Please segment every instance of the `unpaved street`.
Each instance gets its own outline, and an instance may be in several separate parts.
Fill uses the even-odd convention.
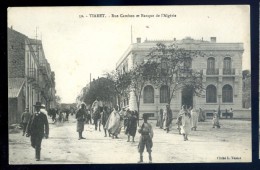
[[[85,125],[85,129],[83,133],[85,140],[78,140],[78,135],[76,132],[76,121],[74,117],[70,117],[70,121],[59,125],[50,123],[50,132],[49,139],[42,140],[42,146],[41,161],[35,161],[34,156],[34,150],[30,145],[30,139],[25,137],[20,133],[9,133],[9,164],[70,164],[111,163],[137,163],[139,156],[137,149],[139,135],[137,132],[136,142],[127,142],[127,137],[122,129],[119,139],[114,139],[104,136],[103,129],[101,132],[95,131],[93,125]],[[178,134],[175,123],[168,135],[164,130],[155,127],[155,121],[150,121],[154,129],[153,150],[152,154],[153,158],[153,163],[170,163],[203,162],[251,162],[251,121],[241,120],[220,120],[222,127],[219,129],[213,129],[211,126],[211,120],[208,119],[206,122],[199,122],[199,126],[197,131],[192,131],[189,137],[189,141],[183,141],[182,136]],[[145,149],[144,156],[144,162],[148,162],[148,155]]]

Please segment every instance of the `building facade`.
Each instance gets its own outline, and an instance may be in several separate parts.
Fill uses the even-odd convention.
[[[115,68],[123,73],[134,67],[134,65],[145,60],[147,55],[153,46],[154,48],[158,42],[168,45],[175,43],[179,48],[183,48],[187,50],[193,50],[200,51],[205,55],[203,56],[195,57],[190,64],[191,69],[203,73],[203,85],[205,89],[200,97],[194,96],[190,89],[184,89],[176,92],[171,101],[170,106],[174,113],[174,117],[176,117],[182,105],[189,105],[198,108],[204,109],[207,114],[211,115],[214,109],[217,110],[219,106],[222,112],[231,108],[234,110],[234,117],[250,117],[250,111],[242,108],[242,89],[243,85],[242,78],[242,57],[244,50],[243,43],[217,43],[216,37],[211,37],[210,41],[199,40],[195,40],[189,37],[181,40],[172,39],[174,40],[152,41],[146,40],[142,43],[140,38],[137,38],[137,43],[131,44],[129,47],[119,60]],[[157,87],[152,84],[146,84],[141,94],[140,109],[140,114],[147,113],[153,114],[155,119],[156,118],[160,109],[165,107],[167,100],[167,89],[169,88],[164,85]],[[127,106],[132,110],[137,110],[136,102],[134,94],[130,92],[129,96],[121,101],[121,106]]]
[[[8,102],[9,108],[8,112],[9,116],[9,124],[15,123],[19,123],[21,114],[27,106],[30,112],[34,111],[33,105],[38,101],[39,101],[46,105],[47,109],[54,107],[55,97],[55,76],[54,72],[52,72],[49,64],[45,57],[43,48],[41,40],[31,39],[24,35],[16,31],[11,28],[8,28]]]

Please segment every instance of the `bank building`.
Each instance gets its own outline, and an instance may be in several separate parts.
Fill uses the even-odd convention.
[[[155,47],[157,43],[163,43],[167,45],[175,43],[179,48],[183,48],[187,50],[193,50],[200,51],[205,55],[202,57],[196,57],[192,59],[191,65],[191,69],[201,72],[203,75],[203,85],[205,89],[200,96],[194,96],[190,89],[185,89],[177,91],[174,95],[171,101],[170,106],[173,111],[173,116],[176,117],[182,105],[188,105],[196,107],[196,109],[202,108],[206,112],[207,116],[211,116],[214,109],[217,110],[220,105],[221,113],[232,108],[234,112],[234,118],[251,118],[251,111],[247,109],[242,108],[242,88],[243,84],[242,79],[242,57],[244,52],[243,43],[218,43],[216,37],[212,37],[207,41],[202,39],[198,40],[192,39],[191,37],[187,37],[181,40],[171,39],[173,40],[146,40],[141,43],[141,38],[137,38],[136,43],[132,43],[123,54],[116,64],[116,69],[122,73],[126,72],[134,66],[134,64],[139,63],[144,60],[146,55],[148,54],[152,47]],[[146,84],[143,89],[140,101],[140,116],[144,113],[149,113],[152,118],[157,118],[160,109],[165,107],[167,99],[167,87],[164,85],[157,87],[152,84]],[[124,107],[127,107],[131,110],[137,110],[136,100],[133,92],[129,92],[128,97],[122,98],[120,105]]]

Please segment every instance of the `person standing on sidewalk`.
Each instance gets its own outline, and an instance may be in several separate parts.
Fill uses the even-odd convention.
[[[34,149],[35,148],[36,161],[39,161],[40,159],[41,143],[44,136],[47,140],[49,133],[49,126],[48,122],[47,117],[44,113],[40,111],[41,107],[41,103],[40,102],[36,102],[36,103],[34,106],[36,111],[32,114],[28,123],[26,132],[26,136],[29,137],[31,136],[31,145]]]
[[[77,132],[79,133],[79,137],[78,140],[85,139],[87,139],[82,136],[82,133],[84,129],[84,125],[86,117],[86,106],[84,102],[83,104],[82,102],[81,107],[76,113],[77,125]]]
[[[154,146],[153,145],[152,139],[154,134],[153,131],[151,124],[147,122],[148,118],[148,115],[144,113],[143,116],[144,121],[141,127],[138,131],[141,134],[138,147],[138,150],[140,154],[140,159],[138,163],[142,163],[143,161],[143,154],[145,146],[149,156],[149,163],[152,163],[152,158],[151,154],[152,150],[150,149]]]
[[[25,110],[25,112],[23,112],[21,118],[21,122],[23,129],[23,134],[22,135],[24,136],[26,131],[27,125],[29,121],[31,115],[29,111],[29,110],[28,106]]]

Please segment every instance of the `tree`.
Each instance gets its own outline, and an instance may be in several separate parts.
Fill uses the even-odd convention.
[[[151,60],[144,60],[144,61],[138,64],[137,62],[136,65],[129,73],[131,78],[131,86],[130,84],[131,89],[134,93],[136,101],[137,108],[138,114],[140,110],[140,101],[142,92],[145,85],[153,80],[154,80],[155,76],[157,73],[157,68],[159,64],[158,63]]]
[[[56,95],[55,97],[55,101],[56,105],[55,103],[56,107],[59,107],[61,102],[61,100],[60,96]]]
[[[191,69],[191,64],[194,57],[204,56],[204,54],[199,51],[191,50],[186,50],[182,48],[178,48],[177,44],[173,44],[168,46],[159,42],[156,47],[154,47],[148,55],[149,61],[155,61],[158,63],[160,63],[157,68],[157,72],[152,80],[157,86],[165,85],[168,87],[168,91],[169,95],[167,104],[170,104],[173,97],[176,91],[186,88],[192,89],[193,95],[200,95],[204,89],[202,83],[202,72]]]
[[[131,80],[131,72],[120,73],[117,69],[116,71],[112,71],[111,73],[107,73],[105,74],[107,79],[109,79],[114,82],[115,93],[116,93],[118,103],[120,103],[122,97],[126,97],[128,98],[129,96]],[[121,108],[120,104],[119,107],[120,108]]]
[[[112,105],[114,100],[115,100],[115,90],[114,83],[112,80],[102,77],[95,80],[94,80],[91,84],[89,88],[86,88],[86,92],[84,92],[83,97],[83,101],[88,105],[90,105],[98,98],[102,101],[107,105]]]

